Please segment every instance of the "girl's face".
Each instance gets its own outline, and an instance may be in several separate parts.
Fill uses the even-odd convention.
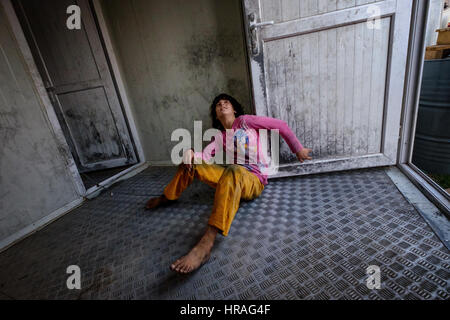
[[[232,105],[229,101],[225,99],[221,99],[216,105],[215,109],[217,117],[218,118],[219,118],[227,114],[234,114],[234,109]]]

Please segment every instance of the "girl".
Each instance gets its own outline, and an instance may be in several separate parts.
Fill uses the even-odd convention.
[[[313,159],[308,154],[313,150],[303,147],[295,135],[285,122],[278,119],[244,114],[242,106],[232,97],[226,94],[220,94],[212,101],[210,113],[214,128],[221,130],[222,136],[218,136],[202,152],[194,153],[192,149],[185,152],[183,159],[174,177],[164,190],[163,195],[149,200],[146,204],[146,209],[151,209],[161,205],[165,205],[179,198],[181,194],[192,182],[196,178],[216,189],[212,213],[209,219],[206,231],[201,239],[188,254],[175,261],[169,268],[180,273],[189,273],[196,269],[208,260],[218,231],[224,236],[227,236],[234,217],[239,207],[240,199],[251,200],[259,197],[268,181],[266,172],[267,165],[264,161],[264,153],[260,147],[258,129],[277,129],[292,151],[300,162]],[[233,158],[233,164],[226,166],[206,163],[225,146],[225,153],[231,154]],[[227,138],[226,129],[231,129],[233,142]],[[194,157],[198,160],[199,164],[193,164]]]

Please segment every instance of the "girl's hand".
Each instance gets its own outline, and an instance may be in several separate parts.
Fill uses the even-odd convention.
[[[183,156],[183,163],[188,170],[191,170],[192,168],[194,153],[192,149],[190,149],[186,151]]]
[[[305,160],[312,160],[312,157],[309,156],[309,154],[312,150],[313,149],[306,148],[302,148],[301,150],[296,153],[297,158],[301,163]]]

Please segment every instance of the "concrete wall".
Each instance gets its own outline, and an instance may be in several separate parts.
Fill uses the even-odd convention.
[[[78,198],[73,180],[58,149],[57,142],[37,94],[23,57],[19,50],[2,6],[0,6],[0,242],[13,235],[28,226]]]
[[[122,74],[147,161],[170,161],[171,148],[177,143],[170,141],[172,131],[177,128],[185,128],[193,132],[193,120],[204,120],[203,130],[211,127],[209,116],[209,107],[215,95],[226,92],[236,97],[250,114],[250,93],[240,4],[239,0],[173,0],[167,1],[147,0],[124,1],[120,0],[107,0],[101,2],[103,11]]]

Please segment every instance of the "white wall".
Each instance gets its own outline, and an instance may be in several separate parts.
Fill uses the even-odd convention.
[[[444,0],[429,0],[429,5],[428,18],[426,30],[425,41],[425,46],[429,46],[436,45],[437,38],[438,34],[435,30],[441,28],[441,17],[444,5]]]
[[[146,158],[150,163],[157,161],[170,163],[170,154],[172,147],[177,143],[170,140],[172,131],[177,128],[185,128],[193,132],[193,120],[204,120],[204,131],[211,126],[209,115],[209,106],[215,96],[224,91],[236,97],[246,108],[246,112],[251,112],[249,83],[242,23],[240,1],[236,0],[139,0],[133,1],[107,0],[101,2],[105,18],[117,57]]]
[[[59,150],[58,142],[52,130],[23,57],[20,51],[2,6],[0,6],[0,243],[4,245],[5,239],[10,238],[25,228],[33,224],[71,202],[80,198],[76,191],[74,181]]]

